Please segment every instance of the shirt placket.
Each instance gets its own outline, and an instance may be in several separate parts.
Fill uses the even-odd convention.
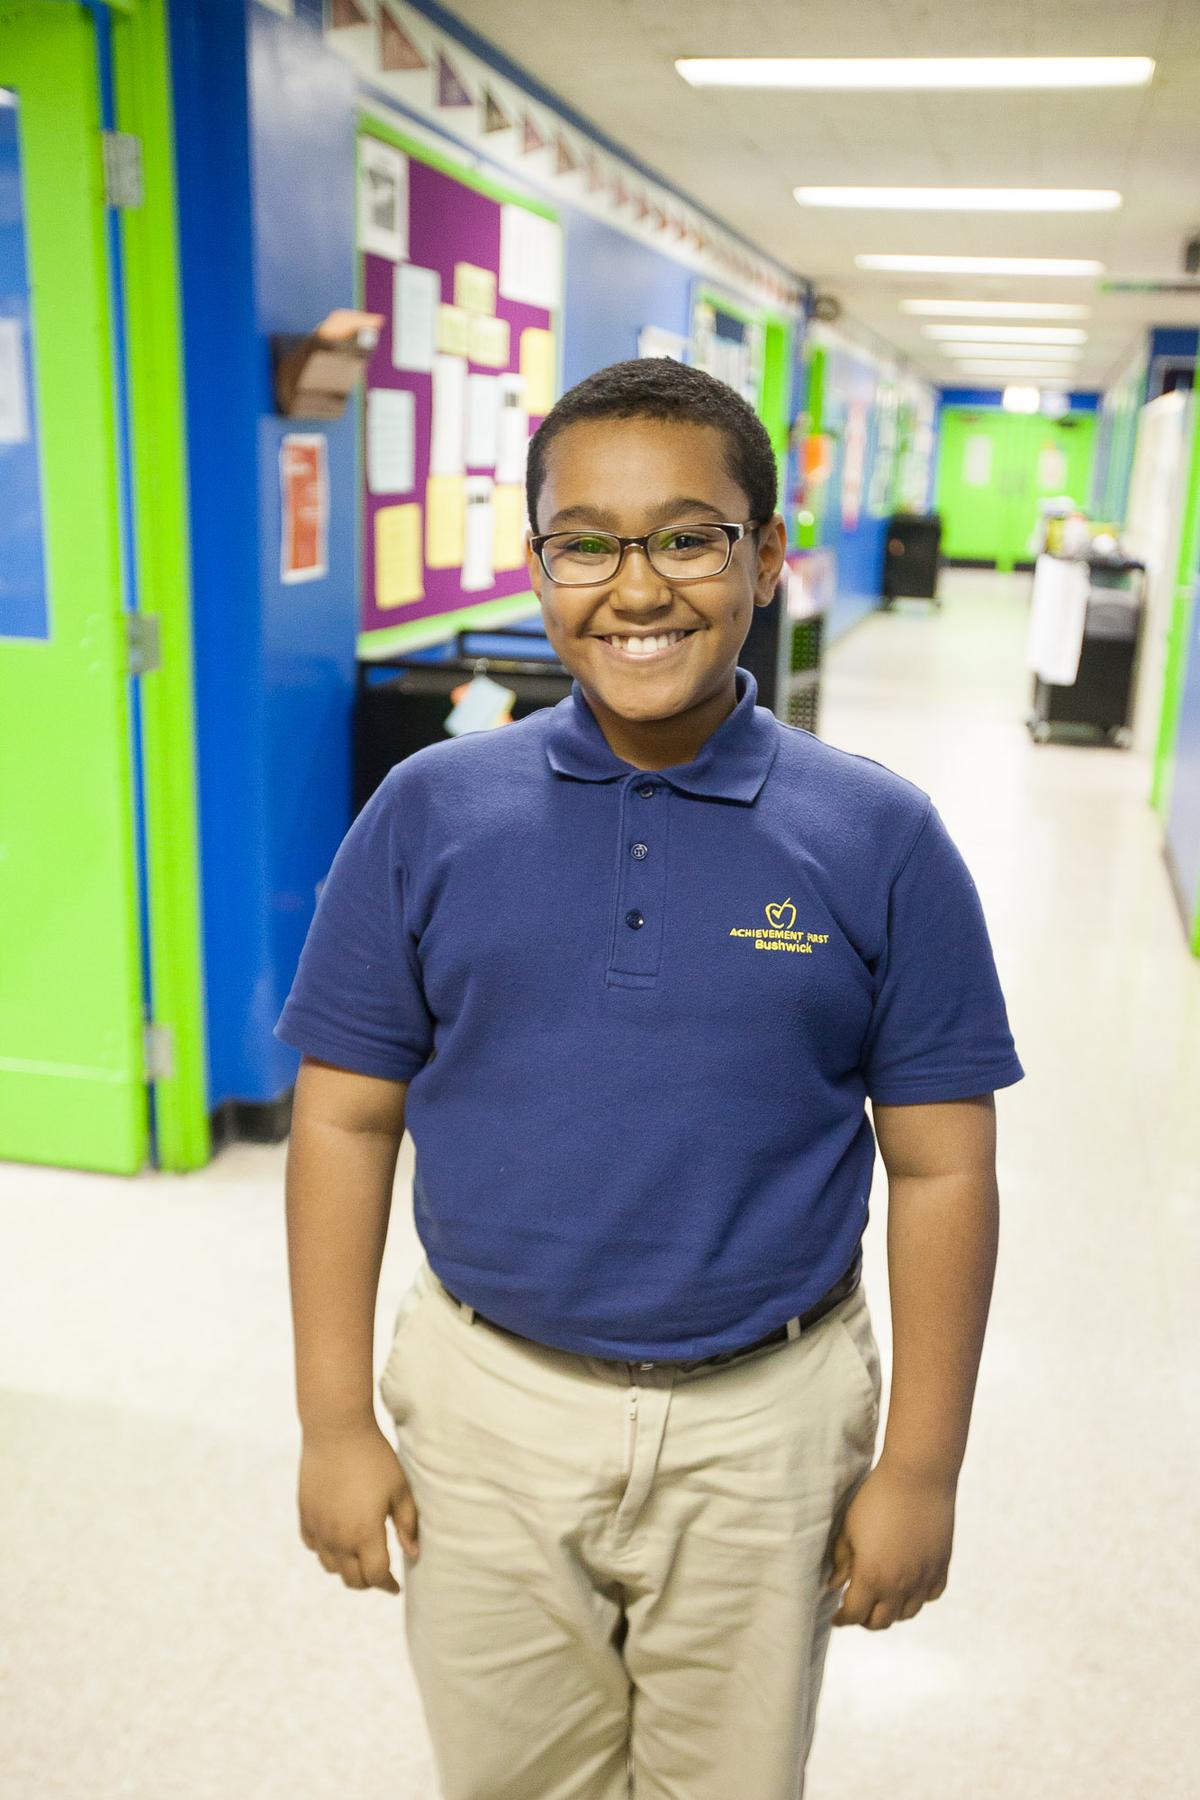
[[[667,839],[671,789],[660,780],[640,773],[624,783],[620,816],[619,871],[615,891],[615,909],[608,977],[619,982],[626,977],[636,986],[656,980],[660,967],[666,895]]]

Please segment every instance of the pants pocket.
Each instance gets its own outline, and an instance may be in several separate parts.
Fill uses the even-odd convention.
[[[378,1382],[378,1391],[389,1412],[396,1418],[403,1405],[400,1377],[407,1347],[414,1321],[430,1290],[428,1265],[422,1261],[401,1300],[394,1321],[392,1338],[387,1358]]]
[[[844,1344],[863,1398],[869,1400],[874,1416],[878,1418],[882,1394],[882,1376],[881,1361],[864,1292],[860,1288],[847,1306],[835,1314],[836,1327]]]

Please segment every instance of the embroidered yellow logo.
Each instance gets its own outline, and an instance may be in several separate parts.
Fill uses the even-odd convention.
[[[797,909],[790,896],[781,903],[767,903],[764,908],[767,924],[748,928],[734,927],[729,930],[729,937],[751,941],[756,950],[779,951],[811,955],[816,945],[828,945],[829,934],[796,929]]]

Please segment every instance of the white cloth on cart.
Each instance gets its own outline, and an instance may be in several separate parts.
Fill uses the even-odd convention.
[[[1027,666],[1044,684],[1072,687],[1076,681],[1082,648],[1090,584],[1090,570],[1087,562],[1044,554],[1036,559],[1027,650]]]

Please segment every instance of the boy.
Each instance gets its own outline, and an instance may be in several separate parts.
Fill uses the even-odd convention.
[[[395,1591],[384,1525],[390,1514],[408,1563],[405,1628],[446,1800],[798,1800],[831,1623],[886,1629],[941,1594],[996,1253],[995,1090],[1021,1079],[977,893],[927,794],[884,768],[775,721],[737,661],[755,606],[771,603],[786,548],[770,440],[742,398],[701,371],[658,359],[614,365],[564,395],[532,438],[528,468],[529,564],[551,644],[576,681],[568,699],[510,727],[429,747],[395,767],[349,832],[329,875],[278,1034],[306,1054],[296,1087],[287,1201],[302,1452],[298,1500],[303,1542],[350,1587]],[[397,1428],[398,1459],[376,1424],[371,1387],[373,1316],[397,1150],[405,1124],[416,1143],[415,1217],[426,1258],[402,1307],[379,1390]],[[887,1168],[894,1366],[884,1451],[871,1472],[882,1384],[859,1268],[876,1142]]]

